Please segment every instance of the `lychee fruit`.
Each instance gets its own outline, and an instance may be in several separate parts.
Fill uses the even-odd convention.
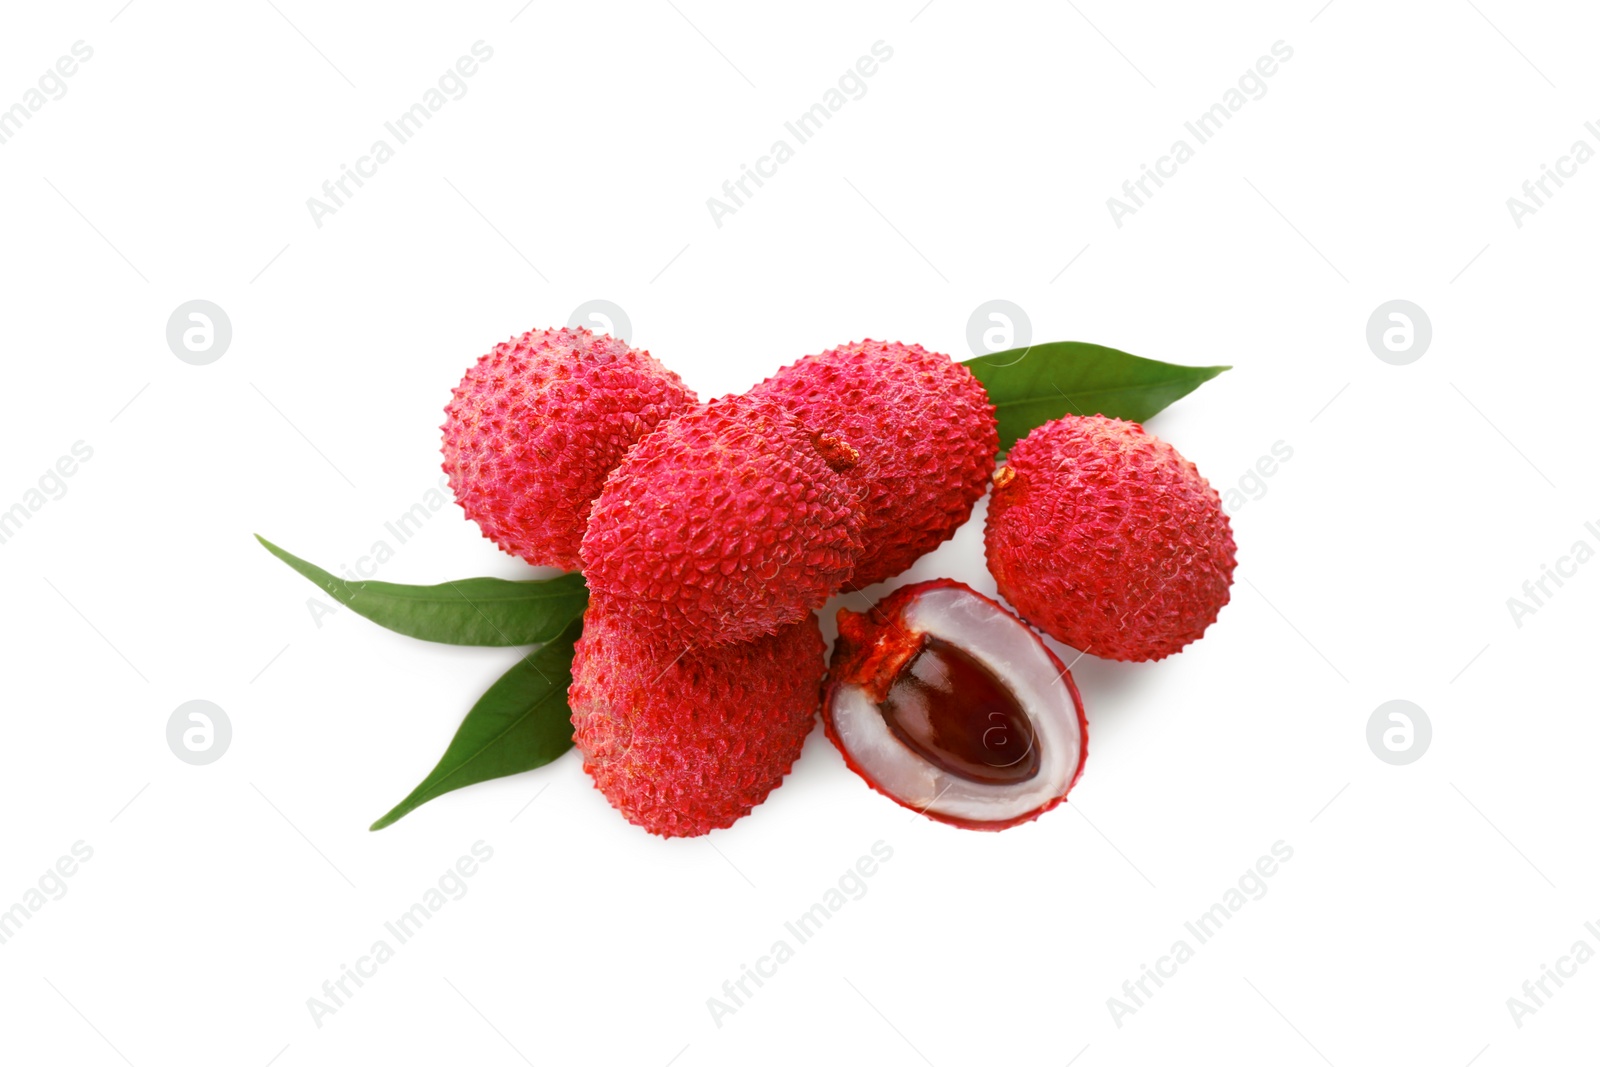
[[[863,551],[849,584],[858,589],[896,575],[950,537],[965,522],[987,486],[998,449],[996,419],[986,391],[966,367],[918,345],[864,340],[800,359],[750,391],[782,402],[810,431],[836,433],[861,452],[861,461],[848,476],[863,500]]]
[[[1033,630],[996,602],[957,582],[943,579],[902,587],[864,614],[842,609],[824,704],[824,727],[850,767],[875,790],[934,820],[969,829],[998,830],[1032,820],[1063,801],[1081,773],[1087,751],[1087,723],[1073,677]]]
[[[850,575],[861,549],[859,505],[843,475],[859,455],[848,443],[830,435],[807,433],[787,411],[770,400],[726,396],[666,422],[638,444],[607,481],[594,505],[580,555],[591,593],[670,650],[754,639],[799,621],[833,594]]]
[[[533,331],[496,346],[468,370],[447,407],[443,435],[444,469],[461,508],[502,550],[537,565],[576,570],[589,509],[607,477],[631,447],[661,421],[694,407],[698,399],[679,379],[645,351],[633,349],[620,340],[579,327]]]
[[[1015,445],[996,477],[987,517],[986,556],[1001,595],[1028,620],[1059,641],[1104,658],[1133,661],[1162,659],[1199,638],[1229,600],[1236,546],[1218,495],[1194,466],[1167,443],[1146,433],[1140,424],[1099,416],[1069,416],[1039,426]]]
[[[815,615],[755,641],[689,650],[680,654],[660,650],[625,619],[592,602],[576,647],[569,697],[576,745],[596,786],[629,821],[663,837],[692,836],[727,827],[760,804],[792,768],[814,723],[825,667],[823,642]]]

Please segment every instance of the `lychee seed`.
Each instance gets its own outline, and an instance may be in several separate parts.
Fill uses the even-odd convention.
[[[954,643],[924,633],[920,648],[903,666],[887,691],[878,700],[878,707],[895,738],[943,771],[971,781],[1001,784],[1024,782],[1037,775],[1041,763],[1035,735],[1026,713],[1014,695],[993,672]]]

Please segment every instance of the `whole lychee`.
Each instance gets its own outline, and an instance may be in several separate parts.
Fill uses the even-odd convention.
[[[460,506],[501,549],[534,564],[576,570],[589,509],[607,477],[631,447],[661,421],[695,406],[696,396],[646,351],[633,349],[622,341],[580,328],[531,331],[497,346],[468,370],[447,408],[443,434],[444,468]]]
[[[783,408],[770,401],[746,396],[722,398],[668,421],[640,442],[613,473],[595,502],[581,549],[582,568],[593,595],[672,650],[753,639],[798,621],[832,595],[850,575],[861,548],[858,503],[840,472],[855,462],[856,451],[837,438],[808,433]]]
[[[968,369],[945,355],[913,345],[866,340],[803,357],[750,391],[780,401],[812,431],[835,433],[861,451],[861,461],[848,476],[863,500],[862,538],[864,547],[850,584],[858,589],[896,575],[955,534],[985,490],[998,448],[996,421],[986,391]]]
[[[1217,493],[1189,460],[1135,423],[1098,416],[1069,416],[1039,426],[1015,445],[995,479],[986,528],[986,560],[1000,592],[1025,618],[1067,645],[1104,658],[1135,661],[1162,659],[1200,637],[1228,601],[1236,551],[1230,525]]]
[[[763,801],[791,769],[814,722],[824,670],[824,645],[815,615],[758,640],[676,653],[661,651],[625,620],[592,602],[575,652],[569,696],[576,745],[596,786],[629,821],[663,837],[698,835],[729,826]]]
[[[957,582],[944,579],[904,586],[863,614],[842,609],[824,706],[824,726],[850,767],[877,791],[929,818],[970,829],[998,830],[1029,821],[1060,804],[1081,774],[1087,750],[1087,724],[1072,676],[1032,629],[996,602]]]

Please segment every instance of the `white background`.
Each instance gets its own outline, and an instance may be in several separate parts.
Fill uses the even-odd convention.
[[[0,151],[5,400],[0,509],[12,506],[80,439],[94,455],[0,552],[5,664],[0,908],[11,906],[80,839],[94,855],[0,952],[0,1059],[81,1064],[602,1063],[1138,1064],[1175,1062],[1511,1064],[1592,1057],[1600,962],[1586,965],[1518,1028],[1505,1002],[1600,920],[1600,867],[1593,848],[1597,563],[1586,564],[1518,628],[1505,603],[1600,522],[1590,426],[1599,162],[1586,167],[1518,229],[1505,202],[1600,119],[1593,10],[1504,0],[1229,4],[726,3],[341,5],[103,0],[9,9],[0,43],[0,106],[10,106],[79,39],[95,54]],[[1176,362],[1235,367],[1151,422],[1225,490],[1282,441],[1294,454],[1234,516],[1240,563],[1232,602],[1203,642],[1155,666],[1078,662],[1093,738],[1086,774],[1066,807],[998,836],[957,831],[913,816],[865,788],[817,731],[791,779],[748,819],[707,839],[661,842],[617,818],[569,755],[544,770],[447,795],[376,835],[365,829],[429,770],[471,702],[514,655],[411,643],[343,611],[316,626],[305,603],[316,591],[255,545],[256,531],[325,566],[350,565],[436,483],[440,413],[463,369],[498,340],[567,318],[592,297],[625,307],[634,336],[706,397],[746,387],[799,355],[865,336],[913,341],[965,358],[968,314],[992,297],[1026,308],[1036,340],[1085,339]],[[318,229],[305,204],[481,38],[495,54],[414,140]],[[1294,57],[1139,213],[1114,226],[1105,203],[1281,39]],[[894,57],[721,229],[704,204],[881,39]],[[494,855],[429,925],[319,1028],[306,1005],[480,839]],[[894,858],[720,1028],[706,1005],[879,840]],[[1294,859],[1120,1027],[1107,1005],[1280,839]],[[379,571],[403,583],[526,573],[450,506]],[[167,750],[164,725],[176,705],[199,697],[225,708],[235,736],[219,763],[193,768]],[[214,365],[180,363],[163,336],[172,309],[200,297],[226,309],[235,337]],[[1364,340],[1372,309],[1401,297],[1431,316],[1433,345],[1408,367],[1379,362]],[[1435,735],[1422,760],[1395,768],[1367,749],[1367,717],[1397,697],[1425,708]],[[987,593],[979,518],[908,577],[960,577]]]

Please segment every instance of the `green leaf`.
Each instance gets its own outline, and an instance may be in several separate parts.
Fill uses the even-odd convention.
[[[1106,416],[1142,422],[1230,367],[1224,366],[1200,367],[1181,366],[1135,356],[1113,348],[1081,342],[1052,342],[976,357],[964,363],[985,387],[996,408],[1002,449],[1007,450],[1033,428],[1067,414]]]
[[[484,693],[467,715],[437,765],[409,795],[369,828],[374,831],[384,828],[426,802],[465,786],[537,768],[555,760],[573,745],[573,731],[566,695],[570,683],[574,645],[581,631],[581,620],[574,620],[559,637],[523,658]]]
[[[424,640],[459,645],[505,647],[538,644],[555,639],[573,619],[581,617],[587,602],[587,588],[581,575],[574,572],[544,581],[513,581],[494,578],[474,578],[426,587],[374,581],[346,581],[256,536],[267,550],[351,610],[395,632]]]

